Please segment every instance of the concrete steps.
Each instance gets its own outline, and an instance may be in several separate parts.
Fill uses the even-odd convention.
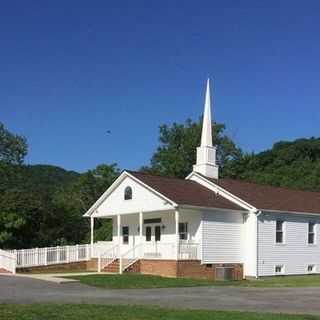
[[[117,259],[112,262],[112,263],[105,267],[102,271],[105,272],[115,273],[119,273],[119,259]],[[124,272],[139,272],[140,270],[140,260],[137,260],[127,268]],[[124,260],[122,264],[126,265],[130,263],[130,260]]]
[[[110,264],[106,266],[103,270],[105,272],[115,273],[119,273],[119,259],[114,260],[111,264]]]

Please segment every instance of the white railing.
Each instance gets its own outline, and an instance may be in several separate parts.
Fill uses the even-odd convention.
[[[2,268],[14,274],[16,273],[16,259],[14,254],[0,249],[0,269]]]
[[[109,265],[118,258],[119,254],[119,245],[117,244],[108,248],[105,252],[101,253],[99,253],[98,260],[98,272],[99,272]]]
[[[90,251],[90,247],[89,243],[84,245],[63,246],[40,248],[27,249],[15,250],[7,251],[15,256],[16,260],[16,267],[19,268],[41,266],[45,266],[55,264],[69,263],[73,262],[86,261],[91,259]]]
[[[39,248],[15,250],[8,251],[0,250],[0,267],[10,271],[16,268],[32,267],[75,262],[83,261],[87,261],[94,257],[98,257],[98,270],[101,271],[119,257],[122,267],[119,269],[123,271],[139,258],[152,259],[169,259],[192,260],[200,260],[200,244],[186,241],[179,242],[178,249],[176,243],[154,242],[146,242],[137,245],[131,248],[126,252],[121,255],[118,244],[115,245],[111,242],[99,242],[94,244],[92,249],[90,244],[69,246],[62,246],[43,248]]]
[[[139,259],[141,258],[142,254],[142,252],[143,244],[138,244],[136,245],[123,254],[121,256],[119,259],[119,272],[120,274],[133,264]]]
[[[176,259],[177,255],[177,253],[176,244],[172,242],[173,243],[157,242],[153,242],[149,241],[151,242],[145,242],[143,245],[143,254],[142,256],[147,259]]]
[[[111,241],[99,241],[95,243],[94,242],[93,248],[93,252],[92,250],[91,257],[93,258],[97,258],[102,254],[109,250],[110,249],[114,246],[114,243]]]
[[[181,241],[179,244],[178,259],[181,260],[200,260],[200,249],[199,251],[200,245],[197,243],[191,242],[187,242]]]

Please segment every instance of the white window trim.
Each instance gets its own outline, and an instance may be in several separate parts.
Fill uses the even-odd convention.
[[[275,276],[280,275],[284,275],[285,273],[285,265],[283,264],[276,264],[274,267],[274,274]],[[281,272],[276,272],[276,269],[277,267],[281,267]]]
[[[125,246],[130,244],[130,229],[129,225],[124,225],[126,226],[122,226],[121,229],[122,245],[126,245]],[[128,236],[127,234],[128,238],[128,242],[126,243],[125,244],[124,240],[123,228],[127,227],[128,229]]]
[[[186,233],[187,239],[180,239],[180,231],[179,234],[179,241],[188,241],[190,240],[189,225],[188,221],[180,221],[179,224],[181,223],[182,224],[186,224],[187,226],[187,231]]]
[[[275,220],[274,241],[275,245],[278,246],[285,246],[286,244],[286,221],[280,219],[276,219],[278,220]],[[276,236],[277,232],[277,221],[281,221],[283,222],[282,226],[283,230],[282,229],[283,237],[282,242],[277,242]]]
[[[307,270],[306,270],[308,274],[311,274],[316,273],[317,269],[317,268],[316,264],[308,264],[307,266]],[[309,266],[312,266],[313,267],[312,271],[310,271],[308,270]]]
[[[312,221],[308,221],[307,226],[307,245],[313,247],[313,246],[317,246],[317,223]],[[313,243],[309,243],[309,223],[313,223],[314,225],[314,241]]]

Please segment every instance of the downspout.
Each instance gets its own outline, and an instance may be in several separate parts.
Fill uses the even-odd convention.
[[[259,278],[259,217],[262,213],[262,211],[260,210],[256,212],[256,219],[257,217],[256,226],[256,278]]]

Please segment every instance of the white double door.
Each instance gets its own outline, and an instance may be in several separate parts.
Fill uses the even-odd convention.
[[[144,232],[145,242],[150,243],[155,243],[161,241],[161,225],[159,224],[148,224],[144,226]]]

